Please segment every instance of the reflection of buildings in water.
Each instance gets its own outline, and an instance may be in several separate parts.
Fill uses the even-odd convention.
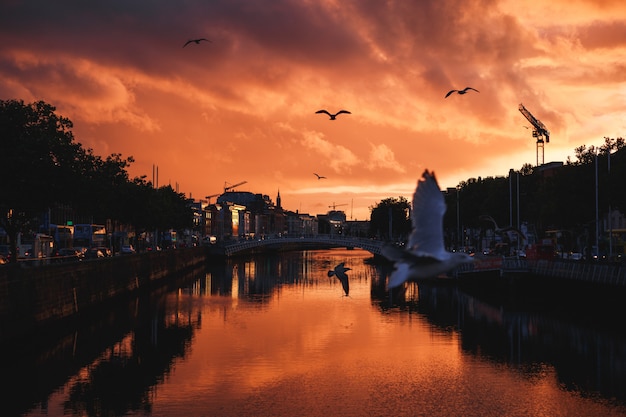
[[[3,389],[3,411],[9,415],[20,415],[38,408],[46,412],[53,405],[55,395],[61,397],[63,401],[56,407],[63,407],[63,414],[82,415],[124,415],[134,412],[149,412],[155,388],[170,372],[175,361],[187,354],[194,333],[200,326],[200,307],[189,302],[189,297],[179,292],[175,297],[165,297],[167,289],[160,288],[151,293],[139,296],[126,303],[119,302],[112,308],[98,311],[80,321],[68,323],[63,328],[55,329],[53,337],[37,336],[37,340],[28,344],[29,350],[11,354],[16,378],[12,378],[10,386]],[[173,285],[198,281],[198,270],[186,275],[178,275],[170,281]],[[68,386],[67,396],[59,387]],[[5,369],[11,375],[13,371]]]
[[[328,277],[327,271],[339,262],[345,262],[351,269],[349,276],[351,282],[374,280],[378,273],[373,265],[363,262],[372,256],[369,252],[357,250],[334,250],[281,252],[276,254],[252,255],[226,259],[224,262],[209,265],[204,279],[191,285],[191,291],[196,294],[215,295],[226,295],[236,298],[262,302],[281,290],[285,286],[296,286],[304,289],[314,287],[322,283],[338,281]]]
[[[527,377],[543,373],[541,364],[548,364],[554,367],[557,376],[564,387],[599,394],[607,398],[615,398],[622,402],[626,401],[626,335],[616,330],[610,322],[612,318],[600,315],[590,318],[585,322],[567,321],[567,311],[558,316],[534,310],[519,308],[514,311],[491,305],[460,291],[455,287],[430,286],[422,284],[415,286],[419,293],[417,299],[407,301],[418,314],[422,314],[428,321],[445,330],[459,332],[463,351],[494,361],[516,366]]]
[[[157,386],[170,372],[177,359],[185,357],[190,347],[194,332],[201,326],[201,306],[191,302],[191,298],[179,291],[173,296],[164,297],[160,299],[161,308],[157,308],[151,303],[143,303],[136,324],[130,333],[107,349],[95,360],[78,373],[79,377],[70,386],[69,399],[64,407],[74,412],[86,410],[88,415],[122,415],[139,411],[147,412],[151,410],[152,397]],[[98,410],[88,410],[97,404]]]

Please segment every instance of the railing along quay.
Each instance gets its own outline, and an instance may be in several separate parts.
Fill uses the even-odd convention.
[[[626,266],[623,264],[607,264],[596,262],[587,263],[583,262],[537,260],[539,261],[529,262],[529,271],[534,274],[544,276],[568,279],[598,284],[616,286],[626,286]]]
[[[508,277],[518,274],[527,274],[605,285],[626,287],[626,264],[610,264],[598,262],[586,262],[562,260],[533,260],[513,258],[488,258],[479,260],[476,265],[469,264],[461,266],[454,274],[460,276],[475,273],[495,272],[499,270],[501,277]]]

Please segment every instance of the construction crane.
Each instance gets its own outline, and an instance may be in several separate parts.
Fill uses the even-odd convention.
[[[539,151],[541,148],[541,166],[544,162],[544,137],[545,139],[545,143],[549,143],[550,133],[542,122],[537,119],[520,103],[519,110],[526,118],[530,122],[533,127],[532,136],[537,139],[536,146],[537,162],[537,166],[539,166]]]
[[[333,204],[328,206],[328,207],[333,209],[334,210],[339,206],[344,206],[349,204],[335,204],[333,201]]]
[[[205,200],[206,199],[208,200],[208,204],[211,204],[211,198],[219,196],[221,194],[212,194],[214,195],[205,196]]]
[[[247,181],[243,181],[229,186],[227,186],[228,182],[225,182],[224,185],[224,191],[225,193],[229,191],[234,191],[234,188],[247,183]]]

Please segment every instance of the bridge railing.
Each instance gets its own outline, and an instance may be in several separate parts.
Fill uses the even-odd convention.
[[[378,240],[361,238],[325,235],[318,235],[316,236],[294,237],[277,237],[249,240],[236,241],[231,243],[226,243],[223,245],[225,254],[229,256],[238,252],[264,246],[273,246],[302,244],[316,244],[337,246],[356,247],[361,248],[375,254],[380,254],[380,250],[384,242]]]

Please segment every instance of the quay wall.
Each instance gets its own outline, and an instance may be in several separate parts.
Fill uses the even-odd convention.
[[[535,261],[527,260],[512,260],[504,260],[502,266],[502,272],[505,276],[509,273],[515,273],[520,271],[527,272],[536,276],[583,283],[612,287],[626,288],[626,264],[570,261],[566,260],[555,260],[551,261],[545,260],[539,260]]]
[[[583,283],[594,286],[621,288],[626,288],[626,263],[585,262],[568,260],[534,260],[510,258],[491,257],[479,260],[473,264],[465,264],[455,270],[451,276],[459,278],[473,278],[477,276],[498,276],[502,278],[537,277],[546,280],[557,280],[561,282]]]
[[[201,247],[117,256],[108,258],[28,267],[10,265],[0,266],[0,341],[27,335],[50,324],[86,313],[120,297],[144,290],[150,290],[162,285],[168,276],[204,265],[207,259],[207,250]]]

